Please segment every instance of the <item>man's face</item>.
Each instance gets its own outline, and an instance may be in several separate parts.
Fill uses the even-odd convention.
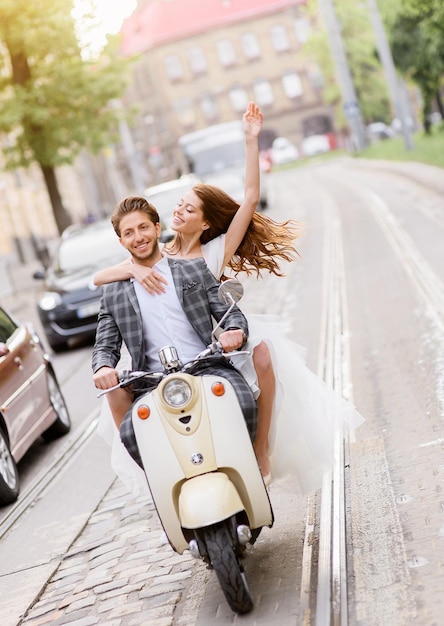
[[[161,229],[159,223],[155,224],[151,221],[145,213],[141,211],[135,211],[124,216],[120,222],[120,229],[121,235],[119,240],[123,247],[125,247],[135,260],[143,264],[148,264],[157,262],[161,257],[158,241]]]

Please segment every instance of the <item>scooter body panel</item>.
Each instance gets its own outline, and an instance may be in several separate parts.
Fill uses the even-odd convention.
[[[189,546],[181,528],[197,528],[226,519],[240,510],[245,510],[251,529],[273,525],[273,515],[268,495],[259,470],[249,434],[233,386],[225,379],[212,375],[200,377],[182,373],[174,373],[166,377],[155,390],[139,398],[133,409],[133,422],[135,434],[151,493],[164,529],[173,548],[181,554]],[[191,400],[184,407],[172,408],[164,401],[163,394],[164,387],[174,378],[184,380],[192,389]],[[150,416],[144,421],[137,416],[137,409],[142,405],[149,406]],[[213,384],[223,382],[225,392],[220,397],[211,392]],[[225,474],[225,479],[217,478],[193,482],[204,475],[215,476],[219,473]],[[198,482],[208,496],[197,497]],[[181,511],[185,518],[181,520]],[[238,499],[233,496],[236,491]]]
[[[193,478],[183,483],[179,497],[179,514],[182,528],[194,529],[211,525],[228,518],[244,510],[244,506],[235,486],[224,472],[210,472]]]

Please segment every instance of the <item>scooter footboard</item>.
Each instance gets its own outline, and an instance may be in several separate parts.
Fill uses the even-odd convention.
[[[197,476],[183,483],[179,497],[179,517],[183,528],[191,529],[214,524],[244,510],[242,501],[235,487],[226,474],[219,472],[213,472]]]

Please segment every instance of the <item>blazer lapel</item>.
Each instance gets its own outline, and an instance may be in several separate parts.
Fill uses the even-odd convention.
[[[140,308],[138,300],[135,291],[133,283],[131,280],[126,281],[124,283],[128,298],[132,306],[137,317],[138,322],[141,326],[142,321]]]
[[[202,289],[197,290],[192,288],[198,283],[202,283],[202,274],[198,260],[190,260],[179,262],[174,260],[168,259],[170,266],[175,287],[179,300],[190,323],[205,344],[208,344],[211,340],[211,333],[212,327],[211,318],[211,314],[206,315],[207,306],[206,291]]]

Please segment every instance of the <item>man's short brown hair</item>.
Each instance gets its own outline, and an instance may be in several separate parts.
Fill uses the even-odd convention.
[[[155,224],[159,223],[160,219],[156,208],[143,197],[135,196],[130,196],[120,201],[116,206],[111,217],[111,221],[114,229],[119,238],[121,237],[120,224],[121,220],[124,216],[133,212],[138,211],[145,213],[148,218]]]

